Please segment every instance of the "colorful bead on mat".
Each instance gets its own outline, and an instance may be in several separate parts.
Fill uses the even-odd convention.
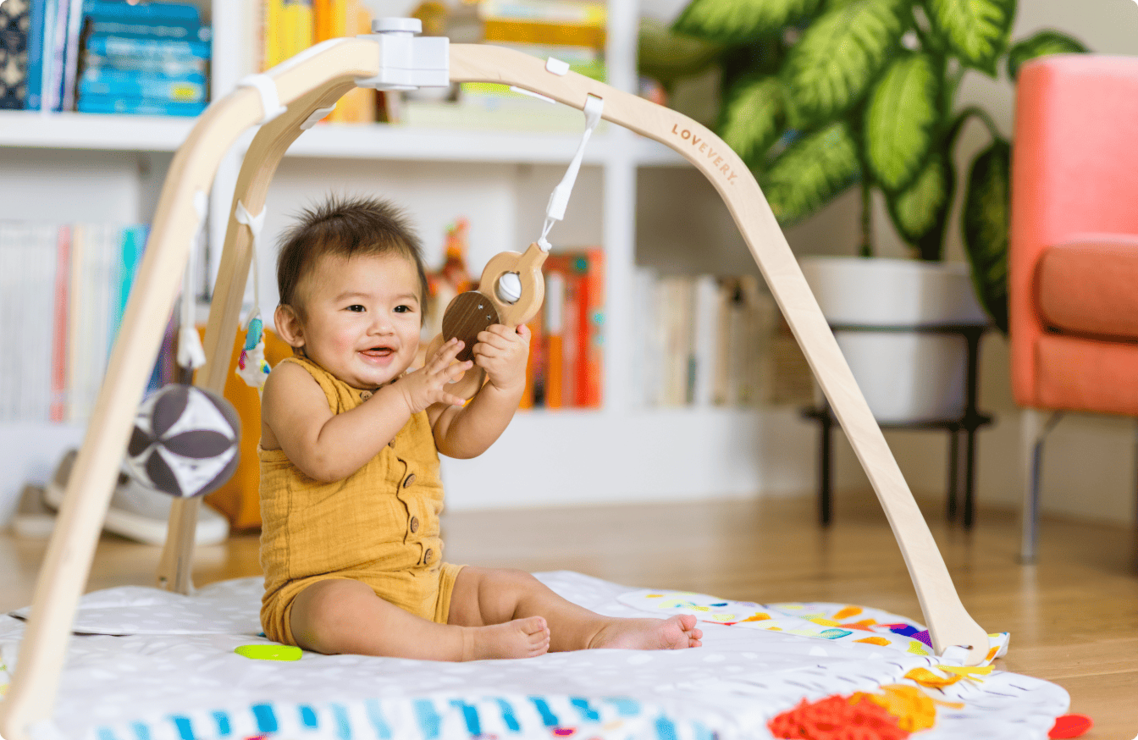
[[[804,700],[793,709],[778,715],[767,724],[774,737],[798,740],[903,740],[911,734],[899,726],[898,720],[877,704],[862,698],[849,698],[837,695],[812,703]]]
[[[1093,727],[1093,722],[1088,716],[1077,714],[1068,714],[1057,718],[1053,727],[1049,732],[1048,737],[1054,740],[1073,738],[1080,737]]]
[[[239,646],[235,649],[236,653],[250,659],[284,661],[296,661],[302,657],[302,651],[299,647],[275,644],[255,644]]]

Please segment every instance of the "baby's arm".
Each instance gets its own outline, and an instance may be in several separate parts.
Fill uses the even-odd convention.
[[[472,364],[466,363],[451,364],[461,347],[461,343],[454,341],[440,349],[424,368],[409,373],[395,382],[382,387],[356,408],[340,414],[332,414],[322,388],[302,366],[284,362],[270,374],[265,386],[262,401],[262,445],[267,449],[282,449],[293,464],[310,477],[325,482],[343,480],[358,470],[388,444],[413,415],[433,404],[444,408],[463,403],[463,399],[446,392],[446,386]]]
[[[486,371],[488,381],[464,408],[439,405],[431,407],[428,412],[439,452],[453,458],[470,458],[480,455],[496,441],[508,425],[519,406],[525,385],[525,373],[531,335],[527,326],[521,324],[515,329],[496,324],[477,334],[478,342],[473,349],[474,363]]]

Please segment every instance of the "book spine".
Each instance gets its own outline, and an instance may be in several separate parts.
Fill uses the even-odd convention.
[[[99,34],[92,34],[87,41],[87,50],[94,55],[111,57],[118,56],[131,56],[152,59],[183,59],[187,58],[208,59],[210,55],[210,42],[199,40],[184,40],[141,38],[132,38]]]
[[[80,37],[83,21],[84,0],[71,0],[67,16],[66,39],[64,44],[63,59],[64,66],[63,73],[61,101],[62,110],[70,111],[75,109],[76,91],[80,53]]]
[[[80,96],[105,96],[119,98],[142,98],[192,103],[203,102],[206,97],[206,87],[204,81],[175,80],[143,74],[111,75],[96,72],[92,74],[85,73],[79,85]]]
[[[32,0],[31,5],[27,47],[28,55],[27,80],[27,89],[25,105],[27,110],[40,110],[42,103],[44,29],[47,0]]]
[[[196,116],[206,109],[205,102],[188,102],[142,99],[127,99],[92,95],[81,97],[78,103],[78,111],[88,113],[163,116]]]
[[[88,16],[94,21],[113,23],[140,23],[171,26],[178,26],[190,29],[197,29],[201,24],[200,12],[195,5],[187,3],[163,2],[139,3],[109,2],[102,0],[87,1],[85,4]]]
[[[545,340],[545,403],[547,408],[555,409],[564,407],[563,383],[564,343],[564,322],[563,318],[565,286],[564,277],[559,273],[555,272],[548,275],[545,282],[544,318]]]
[[[93,54],[88,50],[84,56],[84,73],[110,73],[122,75],[133,73],[141,73],[169,79],[201,80],[205,83],[206,60],[199,58],[189,57],[170,59],[149,59],[127,56],[101,56]]]
[[[584,317],[587,327],[584,364],[585,376],[583,406],[590,408],[601,408],[603,404],[604,364],[605,268],[604,250],[599,248],[590,248],[586,253],[587,269],[585,275],[587,299],[587,311]]]
[[[607,5],[602,2],[584,2],[560,0],[482,0],[478,7],[478,16],[484,19],[506,19],[539,22],[581,24],[586,25],[605,26],[607,21]]]
[[[67,405],[67,328],[68,320],[67,311],[71,281],[71,228],[61,225],[56,235],[55,266],[55,283],[54,306],[51,337],[51,404],[50,417],[51,421],[64,421]]]
[[[65,56],[68,31],[68,15],[71,2],[81,2],[81,0],[56,0],[57,4],[53,21],[50,42],[50,46],[45,46],[45,55],[50,58],[49,76],[45,80],[46,87],[45,100],[50,106],[45,105],[45,110],[62,111],[64,85],[66,66]]]
[[[485,41],[490,43],[501,42],[588,47],[600,50],[605,49],[606,33],[604,27],[574,24],[527,22],[491,19],[484,22],[483,35]]]
[[[27,105],[28,41],[30,22],[30,12],[25,0],[25,4],[8,3],[7,8],[0,4],[0,109],[23,110]]]

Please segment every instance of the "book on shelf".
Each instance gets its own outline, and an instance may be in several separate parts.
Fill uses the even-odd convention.
[[[637,268],[633,282],[633,333],[636,343],[632,350],[632,368],[638,393],[633,404],[640,407],[699,407],[810,403],[813,395],[812,375],[798,345],[769,294],[761,288],[757,276],[661,275],[649,268]]]
[[[27,0],[10,0],[5,3],[0,3],[0,109],[23,109],[26,104],[28,81],[28,44],[31,10]]]
[[[0,343],[15,350],[0,354],[0,422],[81,422],[89,417],[101,386],[104,373],[136,275],[148,231],[147,226],[88,223],[65,225],[12,222],[0,222]],[[152,389],[172,379],[172,333],[168,329],[162,356],[151,379]]]
[[[532,390],[532,406],[536,408],[600,408],[603,400],[604,350],[604,252],[600,247],[550,252],[542,268],[546,289],[542,310],[528,325],[534,334],[531,342],[527,384]]]
[[[190,3],[162,2],[133,4],[119,0],[17,0],[3,4],[12,7],[27,7],[26,58],[23,109],[32,110],[197,115],[208,99],[207,68],[211,47],[210,29],[202,25],[198,8]],[[195,108],[180,106],[163,109],[163,102],[202,103]],[[83,105],[79,101],[83,96],[98,98]]]

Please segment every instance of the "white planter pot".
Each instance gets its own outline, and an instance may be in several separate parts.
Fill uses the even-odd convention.
[[[963,335],[895,330],[899,329],[951,325],[984,325],[989,321],[974,296],[967,265],[919,262],[904,260],[827,257],[812,257],[801,260],[801,268],[831,326],[859,327],[867,330],[835,330],[836,339],[878,423],[889,423],[957,419],[964,414],[967,371],[967,343]],[[884,327],[892,331],[872,331]]]

